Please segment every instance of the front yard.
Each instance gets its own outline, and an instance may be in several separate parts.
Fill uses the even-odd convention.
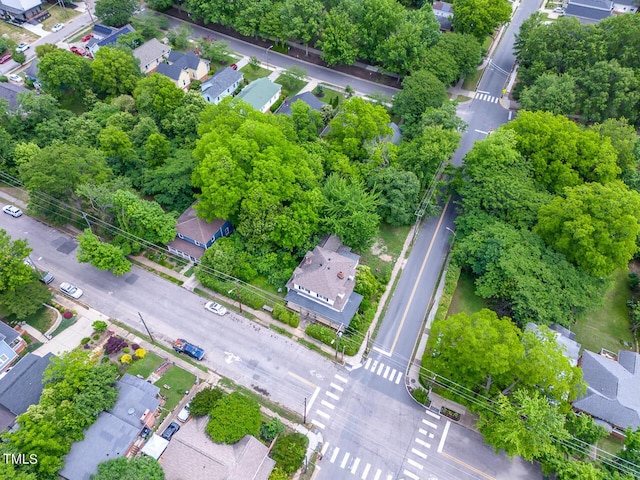
[[[130,365],[127,369],[127,373],[128,373],[134,376],[140,376],[144,378],[148,378],[151,373],[162,364],[164,360],[159,356],[153,352],[147,351],[145,357],[137,360]]]
[[[192,389],[196,380],[196,376],[174,365],[154,384],[160,388],[160,394],[166,398],[164,410],[169,411],[176,407],[186,392]]]
[[[243,67],[239,70],[244,74],[244,77],[247,82],[251,82],[260,78],[266,77],[273,73],[269,70],[261,67],[254,68],[252,65],[248,64]]]

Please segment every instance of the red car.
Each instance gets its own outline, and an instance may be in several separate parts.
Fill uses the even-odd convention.
[[[230,65],[231,69],[236,70],[238,69],[238,65],[234,63],[235,64],[232,64]]]
[[[7,63],[10,59],[11,61],[12,56],[11,54],[5,54],[0,57],[0,64],[2,64]]]
[[[82,43],[83,42],[88,42],[92,37],[93,39],[93,34],[91,33],[89,33],[81,38]]]
[[[75,46],[71,46],[70,48],[71,52],[72,52],[78,55],[82,55],[81,56],[86,54],[86,50],[84,48]]]

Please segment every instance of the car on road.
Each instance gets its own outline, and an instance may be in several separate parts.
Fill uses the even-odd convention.
[[[184,353],[188,355],[197,360],[202,360],[205,354],[205,352],[202,348],[188,342],[184,339],[178,339],[173,343],[173,348],[176,352],[180,353]]]
[[[165,430],[162,434],[161,437],[169,441],[170,441],[172,437],[180,428],[179,424],[175,422],[171,422],[170,424]]]
[[[0,57],[0,64],[2,64],[7,63],[10,59],[11,61],[12,56],[11,54],[5,54]]]
[[[7,205],[2,208],[4,213],[10,215],[15,218],[22,216],[23,212],[18,208],[12,205]]]
[[[70,47],[70,51],[78,55],[80,55],[82,56],[86,54],[86,49],[82,47],[72,46]]]
[[[17,74],[11,74],[7,76],[9,77],[8,78],[11,82],[20,84],[24,82],[24,78]]]
[[[64,24],[58,23],[53,26],[51,31],[53,32],[57,32],[63,29],[64,28]]]
[[[182,422],[182,423],[186,422],[189,417],[190,412],[189,408],[191,403],[187,403],[178,414],[177,417],[178,421]]]
[[[23,263],[33,269],[38,275],[40,281],[45,284],[50,284],[55,278],[50,272],[38,269],[34,264],[30,258],[28,257],[24,259]]]
[[[83,294],[83,291],[79,288],[74,286],[69,283],[65,282],[63,282],[60,286],[60,291],[64,294],[70,297],[75,299],[79,299]]]
[[[93,34],[91,33],[89,33],[81,38],[82,43],[83,42],[88,42],[92,37],[93,39]]]
[[[223,306],[215,302],[210,301],[212,302],[207,302],[205,305],[205,309],[209,311],[210,312],[217,314],[221,316],[225,315],[227,313],[227,309]]]
[[[21,42],[16,48],[16,52],[24,52],[30,48],[30,44],[25,42]]]

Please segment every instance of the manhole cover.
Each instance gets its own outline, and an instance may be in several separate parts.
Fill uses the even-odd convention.
[[[125,279],[125,283],[131,285],[133,284],[138,280],[139,276],[135,274],[131,274]]]

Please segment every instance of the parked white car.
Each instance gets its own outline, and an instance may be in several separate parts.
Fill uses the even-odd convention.
[[[227,309],[223,306],[215,302],[207,302],[205,305],[205,309],[213,313],[217,314],[221,316],[225,315],[227,313]]]
[[[176,418],[182,423],[186,422],[189,417],[190,413],[189,406],[190,408],[190,403],[187,403],[179,413]]]
[[[11,74],[7,76],[9,77],[8,78],[11,82],[20,84],[24,83],[24,78],[17,74]]]
[[[63,29],[64,28],[64,24],[58,23],[53,26],[51,31],[53,32],[57,32]]]
[[[71,298],[78,299],[83,295],[83,291],[67,282],[63,282],[60,286],[60,291],[64,294],[71,297]]]
[[[25,42],[21,42],[16,48],[16,52],[24,52],[30,48],[30,44]]]
[[[16,218],[20,217],[23,213],[20,209],[12,205],[7,205],[3,207],[3,212]]]

